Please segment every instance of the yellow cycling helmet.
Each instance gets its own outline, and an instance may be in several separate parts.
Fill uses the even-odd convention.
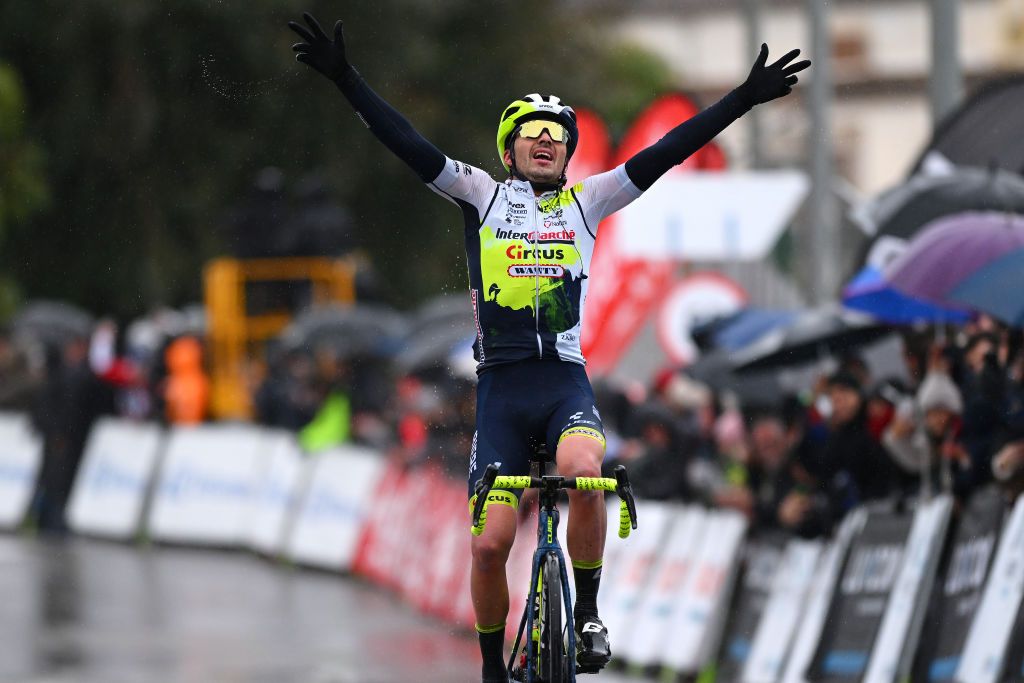
[[[512,135],[521,124],[533,120],[548,120],[561,124],[569,133],[566,162],[572,157],[578,142],[579,135],[574,110],[567,105],[562,104],[557,96],[550,95],[546,96],[534,93],[517,100],[508,105],[501,115],[497,135],[497,146],[499,157],[506,171],[511,171],[504,161],[504,155]]]

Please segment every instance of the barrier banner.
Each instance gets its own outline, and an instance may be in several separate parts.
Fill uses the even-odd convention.
[[[42,442],[32,429],[28,416],[17,413],[2,412],[0,416],[0,529],[15,529],[24,521],[33,497],[39,472],[42,462]]]
[[[638,528],[633,532],[628,540],[630,547],[619,555],[618,564],[609,585],[602,584],[598,597],[600,614],[610,633],[626,633],[632,626],[644,592],[648,587],[652,569],[663,548],[663,541],[673,520],[674,507],[664,503],[649,501],[637,501]],[[623,546],[622,540],[615,538],[616,542]],[[617,658],[619,653],[613,652]]]
[[[808,680],[832,683],[859,682],[866,671],[872,647],[876,639],[889,595],[894,585],[903,560],[904,552],[913,519],[911,515],[880,511],[870,511],[864,526],[854,539],[829,611],[825,628],[808,675]]]
[[[1007,650],[1006,663],[1002,679],[1003,683],[1014,683],[1024,680],[1024,610],[1018,609],[1017,619],[1012,629],[1012,633]]]
[[[715,662],[716,683],[738,683],[744,665],[748,659],[757,627],[764,613],[775,578],[782,560],[786,537],[781,534],[766,534],[751,538],[743,545],[738,571],[738,580],[731,600],[724,632]]]
[[[425,604],[426,611],[450,622],[456,621],[455,603],[459,591],[468,590],[468,585],[462,585],[466,566],[470,561],[470,525],[465,486],[461,483],[445,481],[433,504],[436,523],[433,533],[436,537],[430,568],[432,589]]]
[[[965,646],[954,679],[958,683],[995,683],[1000,679],[1006,664],[1008,644],[1011,630],[1016,621],[1024,592],[1024,498],[1019,496],[1001,536],[991,570],[978,608],[974,613]]]
[[[306,489],[297,511],[286,545],[286,555],[295,562],[306,565],[344,571],[351,569],[360,537],[372,503],[372,497],[385,466],[383,457],[375,451],[355,446],[344,446],[309,456],[309,477]]]
[[[864,683],[895,683],[909,675],[935,574],[947,532],[954,499],[948,495],[941,495],[920,505],[915,513],[901,568],[891,592],[873,649]]]
[[[786,544],[780,564],[774,576],[766,605],[757,626],[749,654],[745,662],[740,679],[744,683],[774,683],[780,680],[798,622],[804,612],[808,592],[822,553],[822,543],[795,539]]]
[[[805,607],[793,643],[792,649],[785,664],[785,673],[782,679],[783,683],[807,683],[805,674],[812,661],[828,616],[834,590],[853,538],[860,530],[866,521],[867,513],[862,507],[849,512],[840,524],[834,540],[825,549],[820,565],[812,580]]]
[[[222,546],[237,546],[247,540],[251,504],[263,455],[261,429],[241,425],[205,425],[196,427],[175,428],[170,431],[166,449],[147,523],[148,529],[154,540]]]
[[[388,536],[394,523],[394,512],[400,503],[407,476],[404,466],[390,461],[386,467],[371,498],[372,502],[357,545],[352,567],[353,572],[366,576],[376,583],[383,585],[393,585],[392,568],[392,558],[387,549]]]
[[[1000,529],[1006,510],[1006,504],[1002,495],[994,486],[974,493],[969,499],[964,510],[956,520],[932,595],[931,603],[917,653],[912,680],[936,683],[951,683],[960,660],[971,619],[978,606],[994,553]]]
[[[621,636],[625,640],[620,648],[624,660],[645,667],[660,664],[661,655],[664,650],[675,608],[695,559],[695,555],[703,540],[703,534],[707,524],[707,512],[700,506],[678,506],[672,513],[674,517],[663,549],[651,573],[650,586],[641,601],[633,628]]]
[[[265,455],[261,460],[253,497],[248,539],[250,549],[268,556],[275,557],[283,553],[290,534],[289,524],[294,516],[304,476],[303,456],[293,434],[282,430],[264,430]]]
[[[747,524],[746,518],[739,513],[728,510],[714,510],[710,514],[699,552],[679,598],[680,602],[674,613],[670,633],[663,656],[664,665],[677,672],[696,673],[710,661],[717,649],[724,624]]]
[[[414,486],[408,495],[404,519],[398,522],[405,540],[396,556],[396,567],[395,572],[400,579],[400,587],[402,594],[407,601],[423,611],[427,609],[432,573],[426,560],[435,554],[438,536],[433,532],[436,521],[434,514],[434,505],[444,477],[437,467],[428,465],[415,470]],[[470,561],[467,555],[463,561]]]
[[[133,422],[106,417],[99,420],[90,432],[66,511],[66,520],[70,529],[75,532],[113,539],[128,540],[136,536],[141,528],[145,500],[156,471],[164,434],[157,424]]]

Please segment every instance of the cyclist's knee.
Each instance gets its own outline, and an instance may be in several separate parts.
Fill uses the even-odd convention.
[[[472,556],[474,564],[482,571],[492,571],[505,566],[514,540],[514,525],[511,533],[497,525],[493,528],[489,521],[486,532],[481,536],[472,539]]]
[[[505,565],[515,538],[517,519],[516,508],[511,505],[492,503],[487,506],[485,531],[479,536],[472,537],[471,546],[474,563],[486,572]]]

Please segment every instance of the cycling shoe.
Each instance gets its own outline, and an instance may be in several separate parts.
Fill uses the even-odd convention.
[[[607,665],[611,658],[611,653],[608,632],[600,618],[595,615],[582,617],[575,622],[577,673],[597,673]]]

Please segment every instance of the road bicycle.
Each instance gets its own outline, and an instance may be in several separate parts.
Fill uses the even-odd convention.
[[[614,478],[586,477],[567,479],[561,476],[545,474],[541,459],[541,476],[498,476],[500,463],[490,464],[475,485],[476,502],[473,509],[472,534],[480,535],[486,524],[486,501],[491,489],[535,489],[539,490],[538,509],[537,546],[533,558],[529,592],[516,638],[507,667],[507,672],[512,680],[528,683],[566,683],[576,681],[575,633],[572,624],[572,601],[564,556],[558,539],[559,511],[557,507],[559,492],[566,489],[616,492],[620,499],[619,536],[624,539],[637,527],[635,502],[624,465],[615,467]]]

